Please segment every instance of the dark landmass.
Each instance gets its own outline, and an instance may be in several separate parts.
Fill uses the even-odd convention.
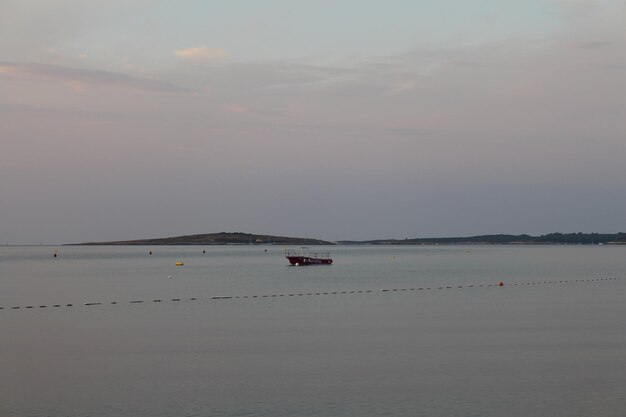
[[[264,235],[258,235],[238,232],[234,233],[223,233],[201,234],[163,238],[119,241],[78,243],[74,245],[229,245],[262,244],[310,246],[317,245],[443,245],[477,244],[522,245],[555,244],[578,245],[615,244],[626,244],[626,233],[607,234],[591,233],[552,233],[538,236],[524,235],[512,235],[504,234],[461,237],[418,238],[408,239],[386,239],[362,241],[347,241],[330,242],[317,239]]]
[[[291,245],[307,246],[318,245],[332,245],[336,243],[315,239],[265,235],[258,235],[238,232],[232,233],[223,233],[205,234],[200,234],[165,238],[147,239],[123,241],[95,242],[80,243],[74,245],[204,245],[253,244],[268,244]]]
[[[503,234],[466,237],[419,238],[409,239],[391,239],[360,241],[338,241],[337,244],[348,245],[356,245],[360,244],[371,245],[442,245],[465,244],[562,244],[576,245],[581,244],[587,245],[598,244],[626,244],[626,233],[609,234],[587,233],[552,233],[546,235],[534,236],[524,234],[520,235],[509,235]]]

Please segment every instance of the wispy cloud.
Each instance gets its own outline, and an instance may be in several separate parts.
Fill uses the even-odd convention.
[[[128,88],[133,88],[147,91],[173,93],[187,93],[192,91],[177,86],[173,84],[159,80],[144,78],[137,78],[118,73],[103,71],[83,69],[36,63],[22,63],[0,62],[0,76],[27,78],[48,79],[65,82],[74,90],[79,91],[89,85],[122,86]]]
[[[574,44],[574,48],[579,49],[588,50],[592,50],[604,48],[611,46],[614,42],[604,41],[581,41]]]
[[[588,20],[593,15],[599,12],[602,7],[602,2],[597,0],[554,0],[553,2],[555,9],[556,15],[569,22],[584,20]]]
[[[392,84],[389,90],[384,93],[390,95],[397,95],[409,92],[416,88],[416,81],[403,81]]]
[[[234,103],[236,104],[231,104],[224,106],[224,109],[229,112],[232,113],[243,113],[247,112],[247,108],[239,104]]]
[[[204,46],[198,47],[193,47],[181,49],[174,52],[174,55],[182,59],[189,60],[207,62],[218,62],[227,60],[229,56],[228,52],[223,49],[217,48],[211,48]]]
[[[18,73],[17,69],[13,66],[9,64],[0,64],[0,76],[5,75],[5,76],[10,75],[17,75]]]

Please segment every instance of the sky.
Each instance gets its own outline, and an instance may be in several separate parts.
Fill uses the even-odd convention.
[[[201,233],[234,232],[310,237],[331,240],[457,236],[504,233],[626,232],[626,0],[388,0],[245,1],[153,0],[0,0],[0,244],[51,244],[164,237]]]

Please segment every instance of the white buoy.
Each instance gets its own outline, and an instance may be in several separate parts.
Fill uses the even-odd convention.
[[[167,275],[169,276],[167,277],[171,279],[173,277],[171,275]]]

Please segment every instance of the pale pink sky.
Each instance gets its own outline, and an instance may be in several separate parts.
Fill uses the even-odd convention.
[[[517,2],[504,1],[497,7],[478,1],[473,12],[459,2],[445,1],[448,9],[426,10],[428,2],[398,3],[395,10],[362,6],[337,17],[323,34],[322,10],[290,11],[294,24],[282,26],[264,11],[265,26],[234,9],[218,10],[229,24],[205,29],[198,15],[209,12],[187,6],[169,14],[165,2],[107,2],[94,2],[89,10],[78,1],[63,0],[56,11],[43,1],[9,2],[0,6],[0,243],[52,243],[143,238],[226,231],[318,237],[327,240],[464,235],[495,233],[626,232],[626,5],[623,1],[563,0],[530,1],[523,11]],[[431,27],[424,14],[441,23]]]

